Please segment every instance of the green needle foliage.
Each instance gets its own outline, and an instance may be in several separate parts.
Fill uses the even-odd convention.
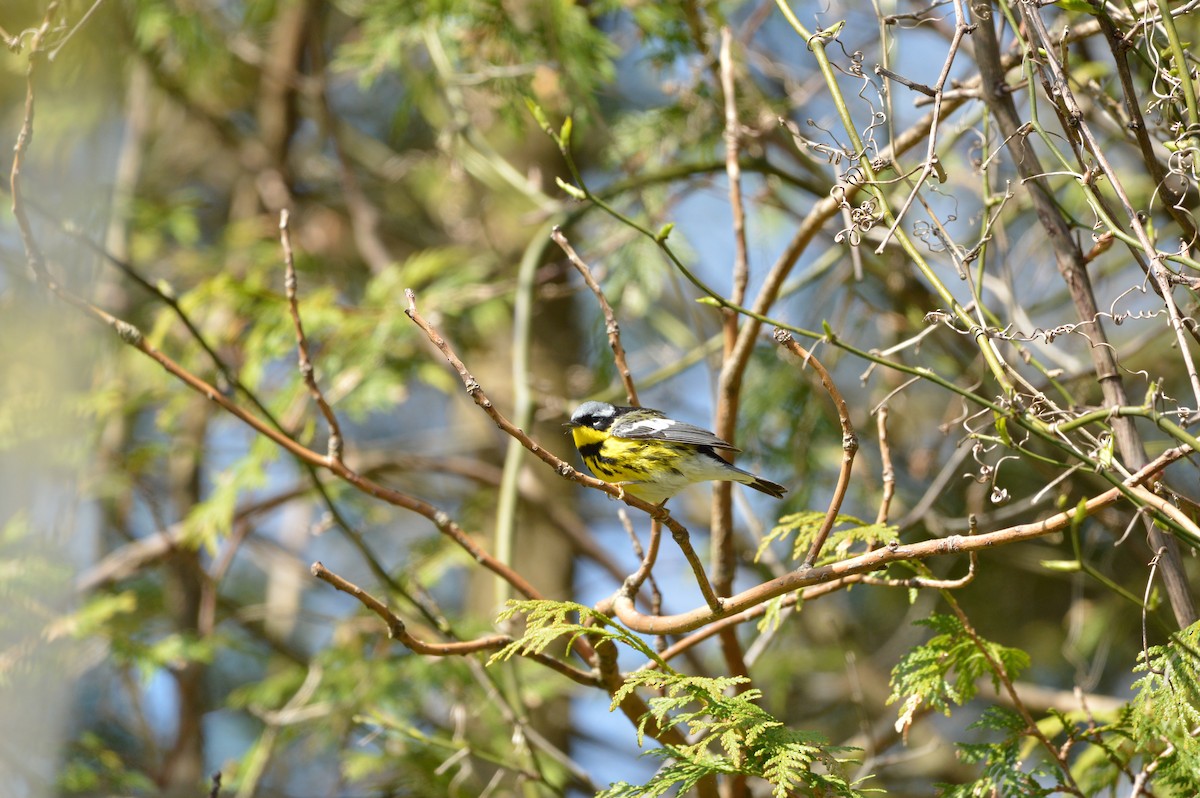
[[[1003,679],[1010,682],[1030,666],[1030,656],[1023,651],[981,639],[967,632],[960,619],[952,615],[934,614],[928,618],[917,620],[916,624],[932,629],[936,633],[927,642],[908,651],[892,671],[890,685],[892,692],[888,703],[900,702],[908,713],[925,706],[948,716],[954,706],[961,706],[972,700],[978,692],[978,680],[988,675],[998,691]],[[992,663],[999,663],[1002,670],[998,672]]]
[[[1200,642],[1200,623],[1174,635],[1169,643],[1147,649],[1135,670],[1145,674],[1132,685],[1137,693],[1124,715],[1121,731],[1126,730],[1141,758],[1155,764],[1158,776],[1155,782],[1179,796],[1194,795],[1200,790]]]

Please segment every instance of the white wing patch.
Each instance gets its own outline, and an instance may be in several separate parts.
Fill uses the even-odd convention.
[[[647,434],[660,433],[675,425],[677,422],[668,418],[652,418],[638,421],[625,425],[620,430],[621,434],[626,435],[632,433],[640,433]]]

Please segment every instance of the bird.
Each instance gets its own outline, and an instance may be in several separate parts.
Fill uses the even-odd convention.
[[[619,486],[626,492],[652,504],[661,504],[689,485],[706,481],[735,481],[776,498],[782,498],[787,491],[785,487],[730,464],[716,450],[740,451],[710,431],[669,417],[661,411],[642,407],[615,406],[606,402],[588,401],[576,408],[567,424],[578,452],[590,471],[599,479]]]

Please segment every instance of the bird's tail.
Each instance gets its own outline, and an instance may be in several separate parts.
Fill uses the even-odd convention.
[[[752,488],[776,498],[782,498],[788,489],[783,486],[778,484],[761,478],[755,478],[752,482],[744,483]]]
[[[762,478],[741,469],[733,467],[738,473],[736,480],[754,489],[776,498],[782,498],[787,491],[786,487]]]

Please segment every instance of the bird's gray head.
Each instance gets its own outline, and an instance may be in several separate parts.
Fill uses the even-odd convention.
[[[594,401],[590,401],[581,405],[573,412],[569,425],[575,427],[587,427],[599,430],[607,429],[612,423],[616,415],[617,410],[612,404]]]

